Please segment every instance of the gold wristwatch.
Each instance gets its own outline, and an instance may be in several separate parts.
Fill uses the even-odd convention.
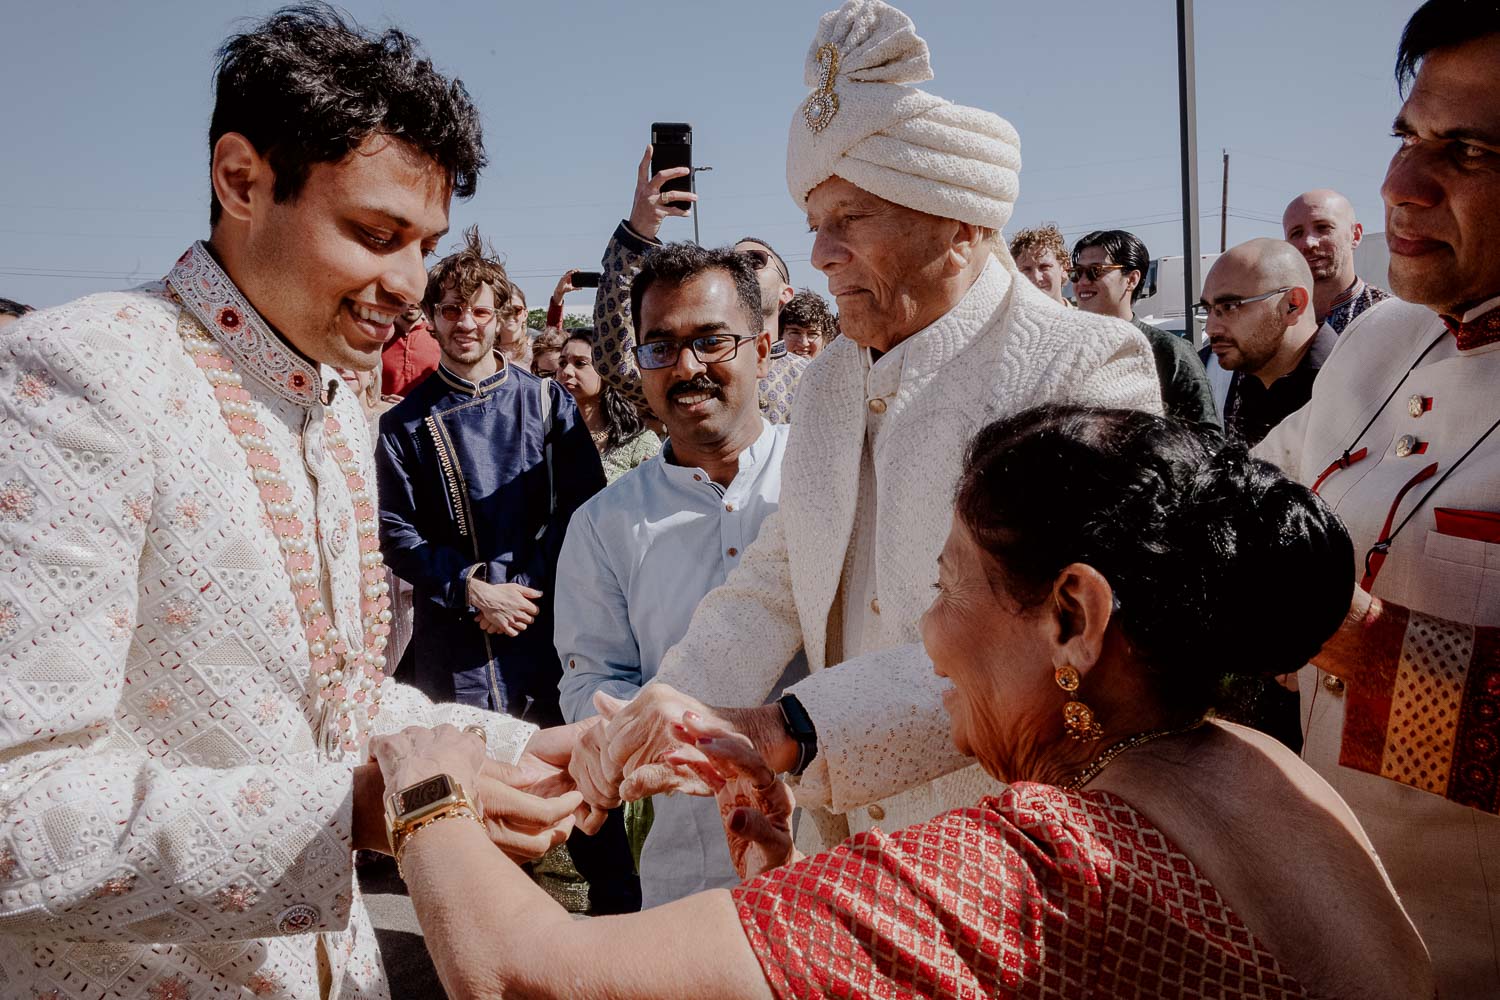
[[[386,795],[385,803],[385,819],[389,842],[400,870],[401,853],[406,841],[417,831],[440,820],[456,816],[470,818],[484,828],[479,810],[457,780],[446,774],[439,774]]]

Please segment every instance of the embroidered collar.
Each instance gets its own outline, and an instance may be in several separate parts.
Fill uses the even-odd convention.
[[[321,386],[327,381],[320,368],[299,354],[260,317],[214,258],[203,241],[196,241],[178,260],[166,277],[166,282],[184,306],[217,341],[231,358],[237,370],[248,373],[285,400],[310,408],[320,401]]]
[[[1460,351],[1470,350],[1500,341],[1500,296],[1490,299],[1467,311],[1459,318],[1441,316],[1443,323],[1454,336]]]
[[[1364,291],[1364,282],[1357,274],[1350,286],[1340,293],[1330,305],[1329,311],[1330,313],[1353,300]]]
[[[498,349],[494,351],[500,370],[476,384],[457,375],[441,361],[438,366],[438,375],[448,385],[455,390],[475,396],[488,395],[508,380],[511,366],[503,354]]]

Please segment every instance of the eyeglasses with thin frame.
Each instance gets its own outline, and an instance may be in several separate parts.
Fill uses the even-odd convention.
[[[672,340],[656,340],[636,345],[633,349],[639,367],[648,371],[669,368],[676,364],[683,348],[688,348],[699,362],[705,364],[723,363],[734,359],[742,343],[756,339],[756,335],[709,334],[686,341]]]
[[[1093,282],[1098,282],[1107,272],[1124,269],[1124,265],[1096,263],[1094,264],[1076,266],[1068,269],[1067,273],[1070,281],[1075,283],[1084,277]]]
[[[1276,289],[1253,296],[1241,298],[1232,298],[1213,303],[1201,301],[1193,305],[1193,315],[1196,320],[1206,320],[1211,313],[1216,319],[1225,319],[1234,315],[1242,306],[1267,299],[1288,292],[1292,286],[1282,286]]]
[[[466,312],[472,317],[476,325],[483,326],[490,322],[496,315],[495,310],[487,307],[473,307],[467,304],[445,303],[437,305],[437,312],[446,322],[457,323]]]

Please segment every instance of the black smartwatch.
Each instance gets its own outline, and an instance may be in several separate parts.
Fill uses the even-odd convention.
[[[797,743],[799,750],[796,765],[789,773],[794,776],[801,776],[817,754],[817,734],[811,718],[799,700],[793,694],[785,694],[777,702],[780,709],[786,734]]]

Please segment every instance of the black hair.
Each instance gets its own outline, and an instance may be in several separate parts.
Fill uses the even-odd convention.
[[[1132,292],[1132,303],[1140,298],[1145,290],[1145,280],[1150,264],[1150,256],[1145,244],[1133,234],[1122,230],[1092,231],[1079,239],[1073,248],[1072,255],[1073,266],[1078,267],[1078,258],[1083,250],[1094,247],[1102,248],[1111,263],[1122,265],[1125,272],[1138,271],[1141,276]]]
[[[462,83],[440,75],[412,37],[392,27],[376,37],[349,21],[323,2],[283,7],[247,32],[231,37],[218,49],[214,105],[209,132],[209,152],[225,133],[240,133],[268,160],[276,176],[272,195],[279,204],[298,196],[313,164],[341,161],[373,134],[384,134],[407,143],[442,166],[460,199],[473,195],[485,159],[479,115]],[[211,191],[210,225],[217,224],[223,208]]]
[[[755,268],[743,254],[727,248],[709,249],[690,243],[681,242],[665,244],[649,252],[632,282],[630,291],[632,315],[635,321],[638,339],[647,333],[640,309],[646,290],[659,281],[679,286],[704,273],[716,270],[728,272],[735,286],[738,299],[745,312],[751,333],[762,332],[761,291]]]
[[[611,385],[603,381],[599,405],[607,426],[607,444],[609,448],[617,448],[634,438],[646,428],[637,408]],[[563,344],[575,341],[588,345],[591,365],[593,356],[593,329],[575,329],[566,331]]]
[[[1299,670],[1343,622],[1353,591],[1354,553],[1347,530],[1319,497],[1234,443],[1226,444],[1201,436],[1188,425],[1138,411],[1052,405],[1027,410],[984,427],[970,443],[955,496],[955,513],[988,555],[994,578],[1026,607],[1043,602],[1062,568],[1074,563],[1088,564],[1110,582],[1117,606],[1113,619],[1151,679],[1160,705],[1183,723],[1216,706],[1225,677],[1278,675]]]
[[[34,307],[6,298],[0,297],[0,315],[12,316],[18,318],[30,312],[34,311]]]
[[[1423,59],[1433,51],[1463,44],[1500,31],[1500,4],[1493,0],[1427,0],[1409,19],[1404,29],[1398,47],[1394,75],[1403,95],[1414,79]]]

